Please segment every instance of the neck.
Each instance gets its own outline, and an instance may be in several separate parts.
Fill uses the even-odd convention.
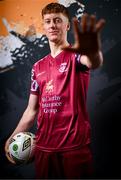
[[[58,54],[64,50],[61,49],[65,46],[68,46],[70,44],[66,41],[64,42],[58,42],[60,43],[54,42],[49,42],[51,53],[52,57],[54,57],[58,55]]]

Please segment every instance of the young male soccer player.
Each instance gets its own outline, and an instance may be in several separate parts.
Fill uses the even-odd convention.
[[[17,127],[9,139],[7,140],[5,148],[7,157],[9,158],[8,153],[8,148],[9,142],[12,136],[21,131],[27,131],[33,124],[37,114],[36,152],[35,155],[35,161],[37,178],[78,178],[91,177],[93,169],[92,164],[92,155],[90,149],[90,124],[86,107],[86,101],[89,79],[89,70],[97,68],[103,63],[103,57],[101,52],[100,37],[100,32],[104,25],[105,21],[101,18],[97,23],[95,15],[83,14],[80,24],[77,19],[73,19],[75,43],[72,47],[67,40],[67,33],[70,27],[68,10],[63,5],[56,3],[50,3],[42,10],[43,28],[49,42],[50,48],[50,54],[35,63],[32,69],[32,76],[31,91],[28,105]],[[81,25],[81,31],[78,26]]]

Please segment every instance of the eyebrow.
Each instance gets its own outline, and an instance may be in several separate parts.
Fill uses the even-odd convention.
[[[53,18],[51,19],[63,19],[59,17],[55,17]],[[50,20],[51,18],[46,18],[43,20]]]

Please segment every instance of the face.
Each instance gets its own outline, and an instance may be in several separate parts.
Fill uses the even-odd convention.
[[[68,18],[61,13],[52,13],[50,14],[45,14],[43,20],[43,25],[44,31],[49,40],[49,41],[54,42],[65,41],[67,37],[67,32],[69,29],[69,23]]]

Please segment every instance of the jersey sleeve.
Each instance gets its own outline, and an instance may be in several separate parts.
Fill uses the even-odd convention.
[[[31,71],[31,82],[30,93],[35,95],[39,95],[39,87],[36,77],[36,70],[34,65]]]
[[[81,64],[80,60],[81,56],[81,54],[75,54],[75,58],[77,66],[77,69],[83,72],[84,74],[84,72],[87,73],[90,69],[85,65]]]

